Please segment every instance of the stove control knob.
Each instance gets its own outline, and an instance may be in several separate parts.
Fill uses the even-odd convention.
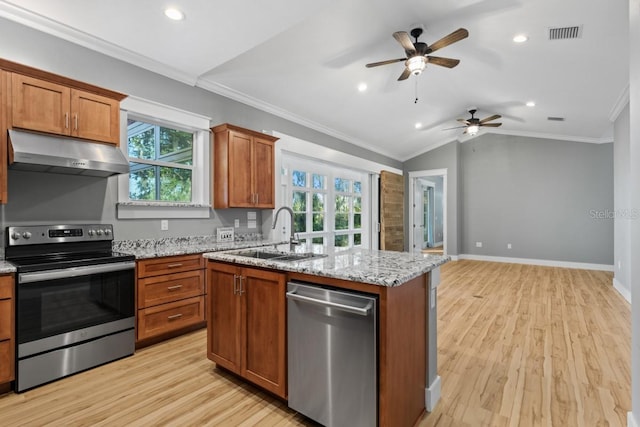
[[[107,229],[104,230],[104,234],[107,236],[111,235],[111,230],[107,228]]]
[[[98,236],[102,236],[103,235],[103,231],[102,229],[98,229],[97,228],[96,233]]]
[[[22,237],[27,240],[31,238],[30,237],[33,235],[29,232],[27,231],[23,233],[22,232]]]
[[[21,238],[21,234],[18,232],[13,232],[11,236],[12,239],[15,240],[19,240]]]
[[[93,236],[95,235],[95,231],[93,229],[89,229],[87,233],[88,233],[89,236]]]

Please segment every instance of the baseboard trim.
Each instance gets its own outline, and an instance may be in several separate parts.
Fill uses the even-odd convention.
[[[640,427],[640,424],[636,421],[636,417],[634,416],[633,412],[629,411],[627,414],[627,427]]]
[[[443,242],[441,240],[440,242],[436,242],[434,243],[434,247],[443,246]]]
[[[585,263],[550,260],[519,258],[503,257],[478,255],[470,254],[461,254],[457,258],[462,259],[494,262],[509,263],[524,264],[544,266],[590,270],[606,271],[613,272],[615,267],[612,265]]]
[[[448,255],[452,261],[458,261],[460,259],[458,255]]]
[[[432,412],[439,400],[441,395],[441,377],[438,375],[431,385],[426,389],[425,398],[425,404],[427,412]]]
[[[627,302],[631,304],[631,294],[630,290],[625,287],[621,282],[614,277],[612,281],[614,289],[618,291],[623,297]]]

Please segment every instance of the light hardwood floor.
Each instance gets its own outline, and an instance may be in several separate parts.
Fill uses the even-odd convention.
[[[624,426],[630,406],[630,307],[611,286],[611,273],[472,261],[457,261],[443,266],[439,298],[439,373],[442,378],[442,397],[434,412],[425,416],[419,426]],[[0,424],[34,426],[135,426],[158,425],[185,426],[281,426],[314,424],[288,409],[284,403],[220,370],[205,357],[205,331],[196,332],[141,350],[133,356],[21,394],[8,394],[0,397]]]

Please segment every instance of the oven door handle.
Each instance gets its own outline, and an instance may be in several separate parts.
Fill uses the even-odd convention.
[[[52,270],[40,272],[19,273],[18,278],[18,284],[22,284],[46,281],[51,280],[68,278],[93,274],[106,273],[136,268],[134,260],[129,262],[123,262],[103,264],[96,265]]]

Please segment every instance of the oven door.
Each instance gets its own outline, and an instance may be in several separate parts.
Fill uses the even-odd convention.
[[[134,315],[134,290],[135,282],[134,271],[135,262],[120,262],[114,263],[64,269],[22,273],[18,274],[17,292],[16,321],[18,352],[18,358],[24,357],[133,328],[135,324]]]

